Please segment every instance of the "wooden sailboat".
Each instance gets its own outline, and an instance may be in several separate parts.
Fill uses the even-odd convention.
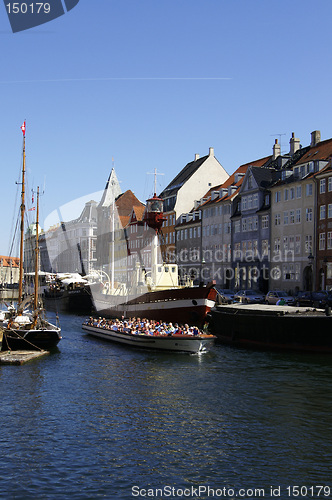
[[[17,307],[10,306],[8,310],[1,320],[3,337],[2,342],[2,351],[7,350],[38,350],[42,349],[49,350],[55,347],[61,339],[61,330],[59,326],[51,324],[46,320],[42,303],[38,297],[39,248],[39,187],[37,191],[36,230],[35,269],[34,296],[24,299],[23,282],[24,271],[23,267],[24,249],[24,227],[25,203],[25,121],[21,128],[23,133],[23,155],[22,178],[21,204],[20,213],[21,218],[20,235],[20,256],[19,279],[19,293]],[[31,309],[27,308],[31,305]]]

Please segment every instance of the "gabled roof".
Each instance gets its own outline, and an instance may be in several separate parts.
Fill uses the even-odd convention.
[[[327,140],[321,141],[314,146],[309,147],[308,151],[293,165],[296,166],[312,161],[319,160],[328,161],[332,156],[332,138]]]
[[[271,170],[263,167],[271,161],[272,155],[270,155],[265,157],[252,161],[242,165],[222,184],[214,187],[209,190],[204,196],[204,198],[210,198],[199,207],[208,205],[214,203],[219,203],[228,199],[230,200],[234,198],[238,193],[245,177],[243,176],[236,182],[235,182],[237,174],[246,174],[249,167],[258,167],[262,170]],[[231,186],[236,186],[237,190],[233,191],[231,195],[228,194],[221,198],[219,197],[214,200],[211,200],[211,195],[213,191],[221,190],[223,188],[228,188]]]
[[[268,162],[272,159],[272,155],[271,155],[264,157],[248,163],[242,165],[238,168],[244,167],[248,167],[253,166],[258,167],[262,167],[268,164]]]
[[[251,172],[259,188],[267,188],[276,177],[278,172],[274,169],[266,168],[255,167],[251,167]]]
[[[127,190],[126,192],[119,195],[115,202],[119,218],[123,227],[127,226],[130,221],[132,213],[134,209],[136,216],[140,216],[141,212],[143,214],[145,209],[145,205],[137,199],[137,198],[131,190]]]
[[[180,188],[199,168],[207,159],[208,155],[193,161],[187,164],[173,180],[168,185],[162,192],[159,196],[162,198],[166,198],[175,195]]]
[[[130,217],[129,223],[140,222],[138,221],[143,221],[143,217],[145,212],[145,205],[142,204],[142,206],[137,206],[133,207],[131,212]]]
[[[121,190],[115,171],[113,167],[107,182],[101,199],[99,205],[99,207],[108,207],[113,203],[114,199],[118,197],[121,193]]]

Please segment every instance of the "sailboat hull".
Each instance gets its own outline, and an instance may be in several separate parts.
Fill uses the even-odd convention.
[[[21,350],[51,350],[56,347],[61,339],[61,332],[60,328],[54,327],[54,329],[35,329],[28,330],[16,329],[4,330],[1,351],[14,350],[12,351]]]

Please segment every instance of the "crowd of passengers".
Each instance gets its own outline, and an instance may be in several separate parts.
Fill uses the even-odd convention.
[[[128,333],[151,335],[177,335],[181,334],[186,335],[197,335],[201,333],[196,326],[191,327],[187,324],[183,325],[162,322],[162,321],[149,320],[145,318],[130,318],[127,320],[112,319],[108,320],[100,317],[96,318],[90,317],[86,324],[91,326]]]

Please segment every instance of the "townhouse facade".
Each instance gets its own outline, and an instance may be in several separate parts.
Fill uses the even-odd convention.
[[[202,280],[205,281],[214,280],[221,286],[228,289],[233,279],[232,256],[232,226],[231,218],[233,211],[232,207],[238,193],[247,169],[246,164],[238,168],[222,185],[214,187],[207,195],[208,200],[201,205],[202,217]]]
[[[193,161],[188,163],[175,177],[162,192],[159,196],[164,200],[164,209],[165,221],[162,228],[163,234],[163,254],[165,262],[176,262],[175,251],[176,245],[175,226],[179,221],[179,217],[183,214],[191,212],[194,200],[200,200],[207,191],[212,187],[225,181],[229,176],[225,170],[216,158],[214,154],[214,148],[210,147],[209,154],[201,158],[197,153]]]
[[[214,279],[220,287],[251,288],[263,291],[281,289],[295,294],[298,290],[310,290],[328,286],[332,270],[332,258],[329,266],[327,252],[332,244],[331,224],[332,208],[328,187],[323,191],[324,183],[332,189],[332,180],[328,180],[330,173],[326,166],[332,154],[332,140],[320,141],[320,131],[314,131],[311,135],[311,144],[304,148],[300,145],[300,140],[292,133],[289,153],[282,155],[277,139],[273,147],[273,154],[242,166],[225,183],[212,187],[199,201],[195,201],[191,211],[182,215],[176,227],[176,252],[180,267],[185,272],[192,272],[199,282]],[[190,256],[190,248],[197,262],[181,262],[181,255]],[[201,214],[201,245],[198,247],[199,213]],[[316,188],[317,176],[325,167],[327,171],[321,174],[325,180],[319,178],[320,187]],[[317,192],[326,197],[321,201],[322,209],[317,203]],[[197,220],[192,216],[196,212]]]
[[[316,239],[316,259],[317,263],[316,268],[316,282],[319,289],[332,289],[332,169],[331,164],[329,164],[316,175],[317,206],[316,217],[317,236]]]
[[[97,268],[97,257],[96,253],[97,245],[97,203],[92,200],[87,202],[78,218],[67,222],[62,222],[56,226],[47,231],[42,239],[42,246],[40,256],[40,269],[46,272],[81,273],[82,275],[89,274]]]
[[[276,139],[271,155],[243,164],[229,177],[215,157],[212,147],[206,157],[200,158],[196,155],[194,161],[187,164],[160,195],[164,205],[164,218],[161,240],[163,251],[158,260],[178,264],[180,282],[186,283],[190,280],[197,284],[214,280],[223,288],[252,288],[264,291],[281,289],[294,294],[298,290],[332,288],[332,173],[331,169],[332,139],[321,141],[319,131],[313,131],[310,146],[302,147],[293,132],[288,153],[283,155]],[[144,219],[145,205],[139,201],[131,191],[122,194],[113,168],[101,201],[96,208],[91,242],[85,245],[83,236],[75,233],[82,225],[82,217],[53,229],[48,246],[51,257],[57,256],[56,262],[50,258],[52,271],[80,271],[80,265],[86,261],[85,272],[91,269],[103,270],[117,281],[129,281],[140,265],[148,275],[151,271],[151,242],[153,236]],[[82,258],[69,262],[69,253],[63,245],[72,238],[70,247]],[[114,261],[121,263],[117,276],[111,266]],[[87,263],[92,257],[93,264],[90,268]]]
[[[0,283],[1,287],[11,286],[17,284],[19,280],[19,258],[15,257],[4,256],[0,256]]]

